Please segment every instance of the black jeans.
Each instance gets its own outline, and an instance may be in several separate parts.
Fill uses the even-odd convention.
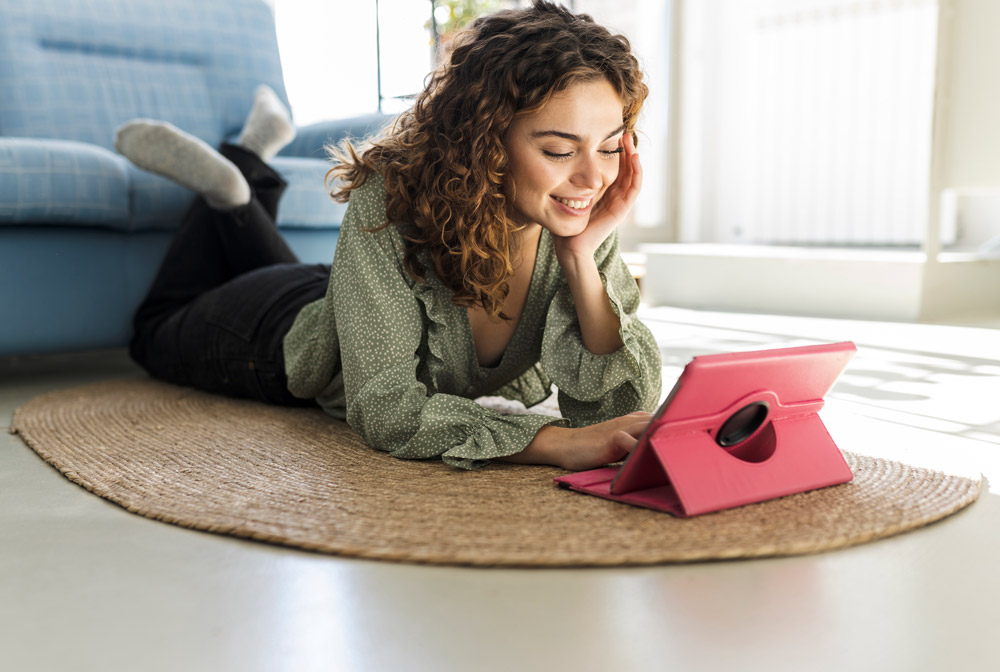
[[[315,401],[298,399],[288,392],[282,341],[302,306],[325,295],[330,271],[329,265],[307,265],[300,263],[275,226],[276,208],[287,183],[255,154],[234,145],[223,145],[219,151],[240,169],[252,189],[250,203],[230,211],[213,210],[199,196],[187,212],[147,296],[135,315],[130,355],[155,378],[212,392],[284,405],[313,405]]]

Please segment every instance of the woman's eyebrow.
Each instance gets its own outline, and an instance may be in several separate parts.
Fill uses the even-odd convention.
[[[552,136],[567,139],[576,142],[581,142],[582,140],[580,136],[575,134],[556,130],[545,130],[541,131],[535,131],[530,134],[530,138],[535,139],[535,138]],[[603,140],[607,140],[621,133],[625,130],[625,125],[623,124],[607,135]]]

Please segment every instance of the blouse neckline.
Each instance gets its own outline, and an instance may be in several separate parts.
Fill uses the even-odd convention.
[[[471,370],[475,371],[481,376],[491,374],[501,370],[512,358],[507,354],[519,345],[525,330],[525,316],[530,306],[536,305],[538,289],[541,274],[539,270],[543,259],[548,259],[549,232],[542,227],[539,239],[524,307],[521,315],[508,344],[494,365],[486,366],[480,365],[478,360],[467,308],[451,303],[454,309],[460,311],[459,321],[464,327],[466,350],[469,354]]]

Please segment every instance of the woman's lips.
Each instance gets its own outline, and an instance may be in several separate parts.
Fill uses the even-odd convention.
[[[552,195],[552,200],[560,206],[563,211],[576,215],[583,214],[589,211],[593,203],[593,198],[581,199],[570,199]]]

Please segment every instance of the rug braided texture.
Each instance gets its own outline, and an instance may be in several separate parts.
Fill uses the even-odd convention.
[[[687,519],[559,489],[551,480],[565,470],[495,463],[477,471],[460,471],[437,461],[403,461],[369,448],[349,426],[315,409],[288,409],[212,395],[147,379],[126,379],[99,383],[38,397],[16,411],[11,430],[70,480],[134,513],[186,527],[345,556],[439,564],[494,566],[588,566],[631,565],[787,555],[825,551],[887,537],[937,521],[972,503],[979,496],[981,481],[915,467],[888,460],[844,453],[855,477],[851,483]]]

